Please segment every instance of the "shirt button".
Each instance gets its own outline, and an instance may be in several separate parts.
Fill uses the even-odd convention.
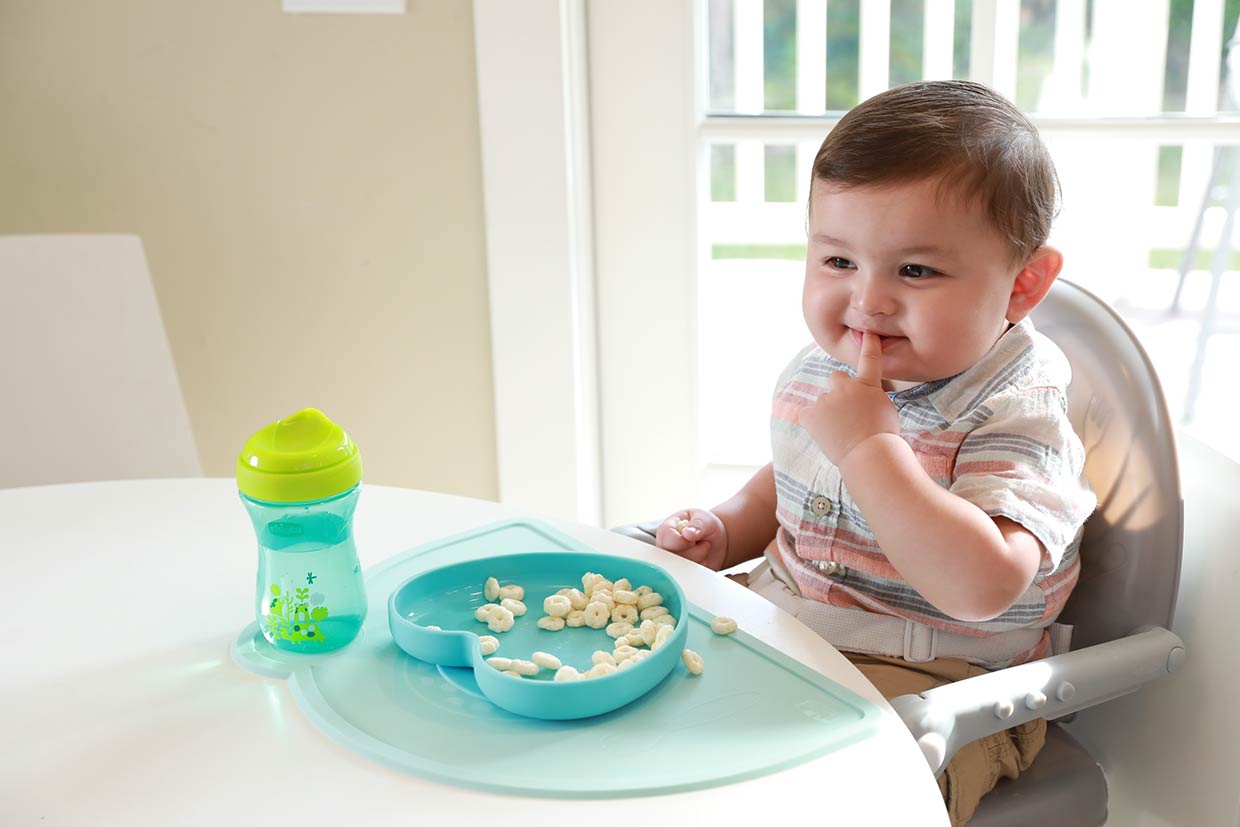
[[[832,505],[831,501],[827,497],[819,496],[813,499],[811,503],[811,509],[816,516],[823,516],[830,512]]]
[[[843,568],[837,561],[829,561],[822,565],[822,571],[828,575],[834,575],[840,572]]]

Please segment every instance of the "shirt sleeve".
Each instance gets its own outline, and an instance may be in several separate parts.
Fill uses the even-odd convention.
[[[1096,505],[1096,498],[1084,474],[1084,450],[1067,417],[1064,394],[1056,388],[1035,388],[986,401],[992,415],[966,435],[958,451],[950,490],[994,517],[1004,516],[1018,523],[1035,536],[1045,548],[1039,571],[1040,575],[1056,569]]]

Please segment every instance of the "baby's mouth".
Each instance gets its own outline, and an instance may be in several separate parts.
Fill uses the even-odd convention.
[[[903,339],[905,337],[880,333],[876,331],[870,330],[865,331],[849,327],[850,332],[858,349],[862,344],[864,331],[879,336],[880,346],[884,349]]]

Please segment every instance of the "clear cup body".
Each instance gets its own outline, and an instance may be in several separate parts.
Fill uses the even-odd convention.
[[[367,601],[353,537],[352,518],[360,490],[360,484],[337,496],[312,502],[288,503],[263,502],[240,494],[251,519],[258,541],[258,567],[256,589],[256,618],[264,636],[276,649],[309,654],[333,651],[355,639],[366,617]]]

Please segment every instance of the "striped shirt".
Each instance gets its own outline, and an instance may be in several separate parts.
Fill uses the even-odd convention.
[[[883,553],[836,469],[797,421],[797,413],[824,392],[829,375],[840,370],[854,376],[855,370],[812,345],[799,353],[781,375],[774,394],[771,433],[777,500],[778,554],[805,597],[838,606],[892,615],[934,628],[981,638],[1000,632],[1050,626],[1063,607],[1079,576],[1078,548],[1083,525],[1097,502],[1084,474],[1084,449],[1068,420],[1065,395],[1071,372],[1065,355],[1026,319],[1011,327],[980,360],[961,374],[888,394],[898,412],[902,436],[929,477],[993,517],[1004,516],[1022,525],[1041,541],[1045,552],[1030,588],[1002,615],[984,622],[963,622],[941,613],[904,580]],[[1036,646],[1011,661],[1012,665],[1048,655],[1050,638],[1047,632]]]

